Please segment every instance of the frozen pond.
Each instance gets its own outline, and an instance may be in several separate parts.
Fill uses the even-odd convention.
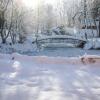
[[[46,49],[36,52],[27,52],[23,53],[26,54],[30,56],[48,56],[59,57],[57,56],[64,57],[74,57],[81,56],[85,54],[92,55],[100,55],[100,50],[86,50],[79,48],[44,48]]]

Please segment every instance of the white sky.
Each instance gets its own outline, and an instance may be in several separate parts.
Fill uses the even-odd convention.
[[[26,6],[30,8],[35,8],[39,3],[43,1],[44,2],[49,4],[54,5],[59,1],[61,0],[22,0],[22,1],[25,5]]]

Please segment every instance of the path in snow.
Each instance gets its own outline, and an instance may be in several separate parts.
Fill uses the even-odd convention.
[[[82,59],[78,58],[69,58],[71,59],[65,58],[59,58],[37,57],[33,57],[23,56],[16,54],[12,54],[14,55],[0,55],[0,100],[100,100],[100,67],[99,62],[100,58],[96,57],[97,61],[95,62],[92,60],[88,60],[87,62],[87,56],[85,59],[83,62],[84,62],[84,64],[82,63],[81,62]],[[93,64],[88,64],[91,62]]]

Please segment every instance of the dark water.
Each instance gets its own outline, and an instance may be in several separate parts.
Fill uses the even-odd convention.
[[[32,52],[23,53],[26,54],[30,56],[45,56],[56,57],[60,56],[61,57],[76,57],[81,56],[86,54],[91,55],[100,55],[100,50],[86,50],[79,48],[46,48],[43,50],[41,50],[37,52],[38,51]]]

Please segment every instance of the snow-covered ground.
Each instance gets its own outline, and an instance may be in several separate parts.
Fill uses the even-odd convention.
[[[10,43],[6,44],[0,44],[0,53],[12,53],[16,52],[21,53],[28,52],[32,52],[36,51],[36,47],[37,48],[35,44],[31,44],[33,43],[30,41],[26,41],[26,42],[22,44],[18,43],[17,43],[13,45],[8,44]]]
[[[38,57],[26,56],[21,55],[14,53],[16,54],[0,54],[0,100],[100,100],[100,57],[98,56],[84,56],[79,58],[75,57],[75,58],[59,57],[55,57],[37,56]]]
[[[8,43],[8,45],[4,44],[6,45],[2,44],[0,46],[1,46],[0,49],[0,53],[7,54],[11,54],[16,52],[22,54],[32,56],[43,56],[56,57],[60,57],[58,56],[63,57],[77,57],[82,56],[86,54],[91,55],[99,55],[100,57],[100,50],[87,50],[84,48],[85,49],[80,48],[76,48],[64,47],[63,48],[55,47],[52,46],[51,48],[43,48],[39,50],[39,48],[37,48],[37,46],[29,42],[22,44],[9,45]]]
[[[84,49],[100,49],[100,38],[91,38],[93,39],[88,39],[87,43],[85,44]]]

